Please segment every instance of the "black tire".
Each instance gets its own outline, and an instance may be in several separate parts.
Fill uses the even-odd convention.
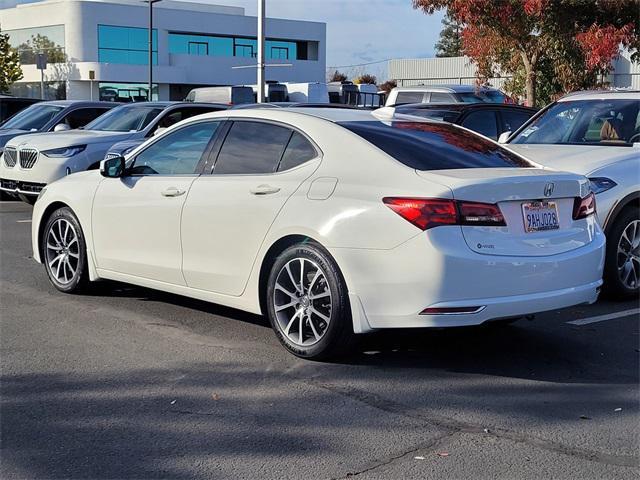
[[[49,279],[55,288],[64,293],[77,293],[83,291],[89,283],[87,262],[86,245],[82,229],[76,217],[70,208],[62,207],[51,214],[47,221],[41,237],[42,255],[42,260]]]
[[[636,228],[640,229],[640,214],[637,208],[629,206],[623,209],[615,220],[607,235],[607,242],[604,275],[604,283],[603,290],[610,297],[623,300],[625,299],[638,298],[640,291],[640,246],[636,245],[634,249],[622,236],[635,221]],[[631,263],[635,268],[626,283],[622,280],[619,268],[624,262],[624,258],[630,259]],[[618,249],[619,245],[624,250],[629,250],[632,254],[627,256],[623,253],[619,254]],[[635,282],[632,280],[635,275]]]
[[[335,358],[348,352],[355,344],[350,306],[346,284],[336,263],[322,247],[313,243],[304,243],[289,247],[277,257],[271,269],[267,284],[266,302],[269,321],[279,340],[288,351],[299,357],[317,360],[324,360]],[[276,302],[281,308],[285,303],[298,302],[298,304],[276,311]],[[299,280],[302,276],[305,291],[300,295]],[[291,320],[289,335],[284,331]],[[287,265],[293,276],[286,273]],[[294,321],[290,319],[302,312]],[[284,293],[283,287],[290,293]],[[302,326],[302,338],[299,334]],[[322,272],[316,276],[315,271]],[[302,268],[304,275],[299,273]],[[292,339],[297,336],[297,341]]]

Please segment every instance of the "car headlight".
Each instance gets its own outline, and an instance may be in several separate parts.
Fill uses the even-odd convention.
[[[80,153],[86,149],[86,145],[79,145],[75,146],[58,148],[44,151],[40,152],[48,157],[53,158],[68,158],[76,155]]]
[[[590,183],[591,191],[597,194],[604,192],[616,186],[618,184],[612,180],[608,178],[602,177],[594,177],[589,179]]]

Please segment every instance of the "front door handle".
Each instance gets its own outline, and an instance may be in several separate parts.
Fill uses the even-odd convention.
[[[254,195],[264,195],[273,194],[278,192],[281,190],[280,188],[265,184],[263,184],[258,186],[251,189],[250,188],[250,193]]]
[[[167,197],[175,197],[183,195],[187,191],[185,190],[181,190],[175,187],[170,187],[165,190],[161,192],[161,195]]]

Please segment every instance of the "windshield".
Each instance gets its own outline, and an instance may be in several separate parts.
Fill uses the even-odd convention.
[[[451,110],[432,109],[422,108],[403,108],[397,107],[395,113],[415,116],[419,116],[419,117],[437,120],[444,121],[451,123],[455,122],[455,121],[459,115],[459,112]]]
[[[486,101],[490,103],[506,103],[506,95],[498,90],[483,90],[481,93],[482,96],[485,97]]]
[[[40,130],[59,112],[65,108],[62,106],[50,105],[34,104],[16,114],[12,117],[0,127],[2,129],[16,129],[29,131],[32,130]]]
[[[121,132],[138,131],[143,129],[155,118],[163,111],[162,107],[124,105],[119,107],[114,108],[85,126],[84,130],[95,130]]]
[[[457,93],[457,94],[462,102],[467,103],[479,103],[490,102],[487,98],[475,93],[471,92],[468,92],[464,93]]]
[[[480,168],[534,167],[531,163],[483,137],[463,130],[450,124],[431,122],[391,122],[357,121],[355,122],[342,122],[341,125],[360,136],[403,164],[418,170],[428,170]]]
[[[511,143],[520,144],[552,144],[622,146],[630,145],[634,142],[640,142],[640,100],[620,99],[616,100],[582,100],[558,102],[527,124]]]

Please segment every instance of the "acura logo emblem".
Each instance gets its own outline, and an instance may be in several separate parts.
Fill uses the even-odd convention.
[[[555,185],[554,183],[548,183],[545,185],[544,192],[544,196],[547,197],[551,196],[554,191]]]

